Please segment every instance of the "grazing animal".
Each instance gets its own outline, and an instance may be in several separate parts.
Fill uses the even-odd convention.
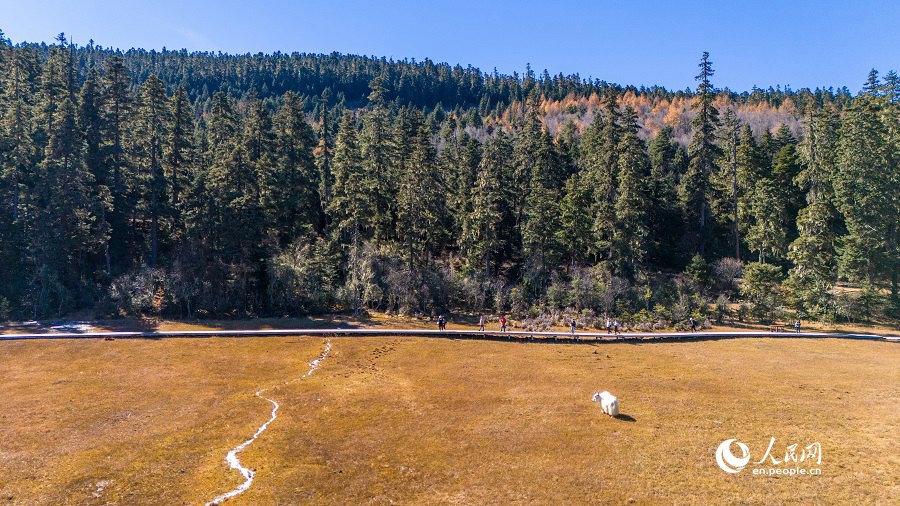
[[[602,392],[598,392],[593,395],[592,400],[600,403],[601,409],[604,413],[612,417],[617,417],[619,414],[618,398],[606,391]]]

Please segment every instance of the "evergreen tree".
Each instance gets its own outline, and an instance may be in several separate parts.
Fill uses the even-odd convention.
[[[897,175],[895,147],[891,141],[889,131],[883,120],[884,99],[869,93],[857,98],[847,110],[842,122],[838,147],[838,162],[834,182],[837,203],[848,232],[842,239],[840,262],[842,272],[852,279],[866,281],[871,285],[882,279],[891,280],[892,290],[896,294],[900,261],[900,254],[898,250],[897,231],[900,220],[900,179]],[[877,89],[877,82],[871,74],[866,88]]]
[[[279,236],[279,243],[283,246],[295,239],[319,229],[321,218],[319,187],[321,180],[314,156],[315,143],[313,130],[305,120],[303,102],[296,94],[289,92],[284,95],[282,104],[274,118],[274,166],[263,182],[264,188],[264,205],[269,215],[268,223],[273,224]]]
[[[834,207],[834,195],[831,182],[835,174],[838,119],[829,111],[815,109],[810,103],[806,112],[806,137],[801,146],[803,167],[795,180],[806,192],[807,206],[799,211],[797,219],[798,237],[790,244],[788,256],[794,265],[790,270],[787,285],[791,291],[795,304],[809,314],[823,314],[828,313],[833,286],[837,279],[836,262],[835,233],[836,211]]]
[[[374,175],[364,169],[355,125],[349,111],[343,117],[337,133],[332,169],[335,180],[328,211],[331,217],[332,229],[335,238],[346,244],[351,242],[355,245],[372,237],[373,231],[373,214],[376,209],[377,194],[372,180]]]
[[[123,57],[119,54],[113,54],[104,63],[102,102],[102,117],[103,133],[102,150],[106,167],[104,172],[112,178],[109,186],[111,191],[112,209],[108,214],[108,220],[111,226],[109,252],[113,266],[113,270],[124,269],[130,261],[128,250],[129,225],[127,220],[133,203],[129,201],[126,176],[129,171],[125,146],[133,102],[130,90],[131,79],[126,70]]]
[[[766,263],[766,260],[781,260],[786,252],[788,242],[787,231],[787,209],[778,184],[772,178],[762,178],[757,182],[750,199],[750,215],[752,219],[752,224],[747,235],[747,241],[752,251],[758,252],[759,263]]]
[[[468,272],[479,273],[483,277],[488,277],[495,273],[493,266],[499,261],[505,237],[502,225],[504,214],[509,215],[509,207],[502,188],[502,174],[507,170],[503,168],[510,162],[511,146],[502,131],[486,141],[478,168],[477,178],[474,186],[472,200],[472,210],[464,216],[462,230],[462,246]]]
[[[394,227],[395,217],[391,198],[396,193],[395,169],[393,165],[395,147],[393,143],[384,97],[387,92],[381,79],[375,79],[370,84],[371,92],[368,99],[374,107],[363,115],[359,141],[362,165],[367,175],[368,182],[371,186],[371,194],[373,207],[370,218],[374,229],[375,239],[384,241],[391,238]]]
[[[738,150],[740,130],[740,123],[733,108],[726,109],[726,111],[719,134],[722,157],[718,172],[714,176],[714,183],[716,187],[714,202],[715,213],[722,223],[729,221],[733,240],[733,250],[735,254],[735,258],[740,259],[740,246],[741,242],[740,229],[740,212],[739,199],[741,195],[738,182]]]
[[[628,106],[622,116],[622,126],[623,134],[617,150],[618,154],[619,167],[617,197],[615,204],[616,225],[613,237],[614,247],[613,265],[618,272],[630,278],[642,271],[647,257],[649,234],[647,211],[650,201],[645,183],[649,172],[649,159],[643,142],[638,135],[639,128],[635,112]]]
[[[168,135],[167,130],[170,120],[169,102],[164,85],[156,76],[152,75],[142,85],[138,99],[134,156],[134,162],[136,173],[138,212],[137,220],[133,223],[145,223],[149,220],[149,257],[146,262],[154,268],[158,262],[161,221],[167,221],[169,205],[168,186],[163,167],[164,149]]]
[[[25,273],[27,227],[31,220],[28,215],[32,197],[30,190],[35,174],[34,163],[39,153],[34,141],[34,124],[35,98],[38,94],[38,78],[40,73],[36,56],[31,48],[21,47],[16,49],[4,48],[3,66],[0,70],[0,119],[0,278],[6,281],[0,284],[0,296],[11,301],[19,299],[25,289]]]
[[[535,147],[534,163],[531,167],[531,177],[524,210],[524,223],[522,231],[522,243],[526,261],[526,286],[532,290],[532,295],[541,296],[549,282],[550,273],[557,267],[561,254],[561,245],[558,240],[561,226],[558,202],[560,195],[557,181],[561,171],[556,166],[557,160],[551,138],[546,132],[538,136],[538,143]]]
[[[315,149],[315,162],[319,178],[318,192],[320,201],[319,208],[322,212],[318,229],[322,232],[326,232],[328,227],[326,210],[329,205],[333,180],[331,165],[333,153],[333,139],[331,133],[331,117],[329,113],[329,101],[331,96],[330,89],[326,88],[320,98],[320,112],[318,133],[318,143]]]
[[[673,129],[667,126],[661,129],[653,139],[650,146],[650,175],[648,183],[648,191],[650,202],[646,211],[648,216],[648,225],[650,232],[650,244],[649,257],[652,264],[674,266],[677,262],[678,240],[682,226],[682,218],[677,198],[676,179],[680,174],[676,158],[679,147],[672,137]]]
[[[83,155],[85,168],[92,175],[94,183],[92,197],[96,203],[99,214],[97,218],[97,224],[100,235],[104,240],[102,245],[104,266],[107,275],[111,274],[112,268],[109,247],[109,235],[111,231],[107,216],[113,209],[112,193],[110,187],[112,183],[103,154],[103,133],[102,100],[99,85],[99,77],[93,68],[83,85],[79,96],[78,127],[84,143],[84,151]]]
[[[184,195],[193,178],[194,148],[192,136],[195,128],[193,112],[184,87],[178,87],[174,92],[170,100],[170,110],[169,117],[171,121],[168,129],[169,135],[165,148],[165,169],[171,191],[171,204],[175,223],[179,223],[184,206]]]
[[[79,292],[81,276],[91,274],[87,261],[104,239],[96,225],[95,203],[92,199],[91,190],[94,178],[84,167],[81,149],[81,140],[76,121],[77,109],[70,97],[62,97],[54,113],[44,159],[38,170],[34,194],[34,213],[30,218],[34,220],[29,237],[29,252],[33,258],[32,285],[34,289],[31,296],[35,315],[58,314],[75,306],[77,298],[88,295]]]
[[[408,269],[413,272],[424,265],[426,251],[438,252],[436,246],[440,234],[439,220],[442,213],[443,185],[436,168],[436,157],[431,141],[431,132],[419,110],[401,111],[398,132],[398,144],[408,146],[407,154],[397,160],[398,178],[396,236],[403,250]]]
[[[689,148],[690,162],[688,170],[684,176],[680,190],[681,200],[684,207],[689,234],[689,240],[692,250],[704,256],[711,237],[710,194],[710,175],[717,171],[717,161],[721,155],[721,149],[716,145],[715,132],[719,123],[718,112],[713,103],[715,94],[710,80],[714,72],[708,53],[704,52],[699,65],[700,73],[695,77],[699,82],[696,94],[696,98],[691,107],[697,112],[692,122],[692,138]]]
[[[617,176],[619,169],[617,148],[621,138],[620,115],[615,91],[609,90],[604,97],[604,112],[602,116],[596,116],[590,128],[585,133],[583,144],[584,160],[584,169],[587,173],[594,193],[594,202],[590,211],[593,218],[593,244],[592,251],[597,258],[610,259],[613,253],[614,241],[616,189],[618,185]]]
[[[591,233],[593,223],[587,211],[592,203],[592,194],[590,186],[585,181],[586,177],[585,172],[571,174],[564,186],[562,199],[559,205],[561,226],[558,242],[564,247],[570,267],[574,267],[579,263],[585,261],[591,244]]]

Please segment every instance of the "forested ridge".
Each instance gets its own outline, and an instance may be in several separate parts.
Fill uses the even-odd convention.
[[[900,168],[900,83],[895,72],[871,72],[857,95],[846,89],[755,89],[741,93],[715,88],[712,61],[703,53],[694,91],[622,86],[578,76],[487,73],[471,67],[350,55],[271,54],[243,55],[111,49],[70,45],[61,33],[55,44],[13,44],[0,34],[0,319],[51,317],[85,309],[106,316],[236,317],[373,309],[411,313],[446,311],[509,312],[524,316],[578,314],[583,322],[602,314],[616,315],[633,325],[675,325],[689,316],[771,320],[793,316],[833,320],[900,317]],[[860,290],[837,289],[848,282]]]

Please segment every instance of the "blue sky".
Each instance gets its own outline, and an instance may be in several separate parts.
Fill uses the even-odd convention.
[[[471,64],[488,72],[496,67],[501,73],[523,72],[528,62],[536,72],[574,73],[624,84],[662,85],[674,89],[693,88],[697,61],[703,51],[709,51],[716,70],[714,85],[740,91],[779,84],[793,87],[842,86],[858,91],[871,68],[900,70],[900,1],[746,1],[646,0],[638,2],[596,0],[544,2],[518,0],[437,2],[419,1],[298,1],[168,0],[142,1],[0,0],[0,27],[12,41],[50,41],[61,31],[73,36],[76,43],[85,44],[90,38],[104,46],[205,50],[229,52],[340,52]]]

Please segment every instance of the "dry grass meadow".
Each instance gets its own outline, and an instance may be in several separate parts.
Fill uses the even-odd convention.
[[[897,504],[900,489],[900,347],[895,343],[825,339],[741,339],[672,343],[540,344],[421,338],[332,338],[333,351],[312,376],[271,392],[282,405],[278,419],[239,458],[258,473],[250,490],[226,504],[715,504],[728,503]],[[238,485],[242,478],[223,461],[226,451],[248,438],[268,416],[270,405],[252,395],[256,389],[300,377],[323,348],[323,339],[299,336],[286,338],[14,341],[0,343],[0,504],[201,504]],[[713,454],[721,441],[732,437],[749,444],[755,461],[774,435],[781,452],[788,443],[822,443],[822,476],[762,477],[746,472],[730,476],[717,468]],[[619,395],[623,418],[603,416],[590,395],[601,388]]]

